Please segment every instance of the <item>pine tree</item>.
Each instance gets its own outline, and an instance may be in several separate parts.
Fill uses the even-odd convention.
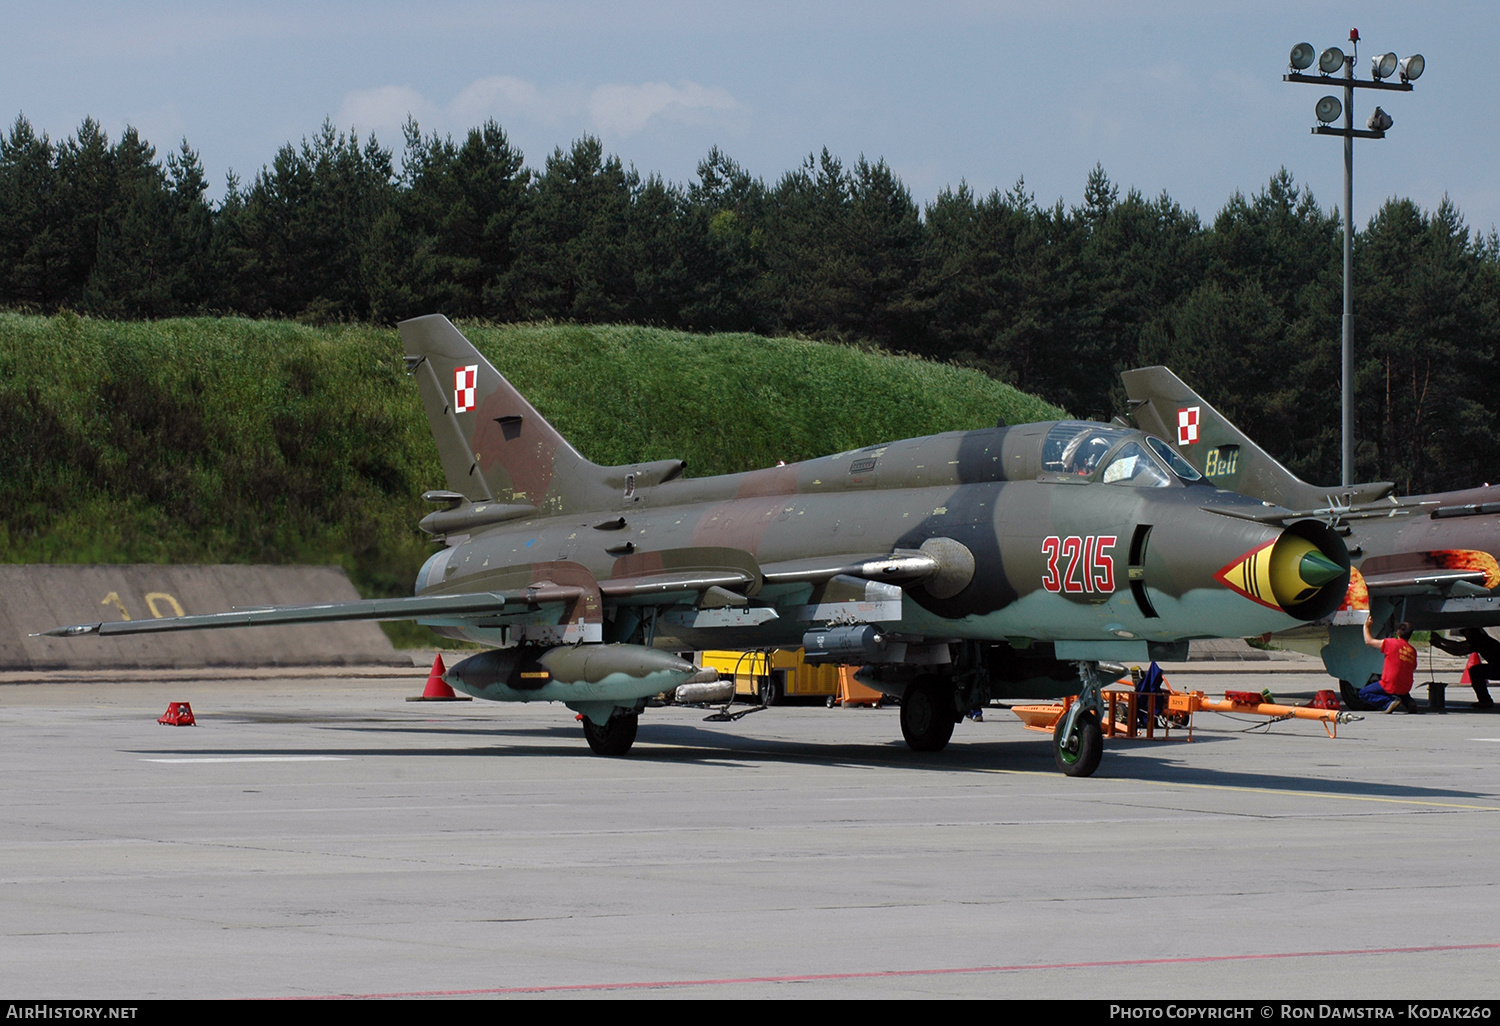
[[[0,140],[0,303],[53,313],[65,296],[58,284],[69,260],[65,228],[60,222],[58,187],[54,148],[46,135],[38,137],[25,117],[19,114],[8,135]]]

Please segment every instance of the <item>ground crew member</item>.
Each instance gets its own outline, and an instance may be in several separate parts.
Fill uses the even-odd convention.
[[[1359,691],[1359,697],[1372,706],[1391,713],[1398,704],[1409,713],[1420,711],[1410,697],[1417,660],[1416,650],[1409,642],[1412,632],[1411,624],[1404,621],[1398,626],[1396,638],[1377,639],[1371,634],[1368,617],[1363,624],[1365,644],[1382,652],[1385,658],[1380,680],[1369,683]]]

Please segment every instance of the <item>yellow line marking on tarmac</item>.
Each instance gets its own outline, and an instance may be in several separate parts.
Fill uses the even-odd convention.
[[[1280,789],[1276,788],[1209,784],[1118,778],[1118,782],[1167,788],[1197,789],[1351,801],[1396,804],[1490,812],[1500,812],[1500,805],[1481,805],[1383,796],[1355,795],[1321,791]],[[993,774],[1053,777],[1058,775],[1041,771],[1031,771],[996,769],[985,769],[979,771]],[[1117,778],[1099,778],[1101,782]]]

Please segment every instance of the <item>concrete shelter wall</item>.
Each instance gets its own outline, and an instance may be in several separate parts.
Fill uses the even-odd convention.
[[[75,638],[29,637],[31,633],[63,625],[225,611],[237,607],[352,600],[360,597],[340,567],[237,565],[12,565],[0,566],[0,669],[65,669],[162,668],[407,664],[375,622],[212,629],[109,638],[90,636]]]

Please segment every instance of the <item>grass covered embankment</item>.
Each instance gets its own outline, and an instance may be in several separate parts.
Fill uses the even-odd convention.
[[[341,564],[364,595],[404,594],[432,546],[414,525],[428,510],[419,495],[445,483],[415,387],[406,379],[396,330],[223,319],[111,322],[63,314],[52,318],[0,314],[0,560],[7,562],[245,562]],[[700,336],[634,327],[460,325],[471,340],[585,456],[602,465],[685,457],[691,476],[735,472],[938,431],[1054,418],[1060,411],[973,371],[829,344],[743,335]]]

